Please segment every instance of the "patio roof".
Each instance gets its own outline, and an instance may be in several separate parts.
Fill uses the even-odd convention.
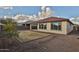
[[[30,24],[36,21],[30,20],[23,23],[26,24]]]

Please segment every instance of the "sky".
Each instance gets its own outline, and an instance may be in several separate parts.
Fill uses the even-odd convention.
[[[41,11],[41,7],[39,6],[12,6],[10,7],[0,7],[0,16],[11,15],[21,14],[30,15],[35,15],[33,14],[37,15],[37,13]],[[79,6],[49,6],[50,8],[54,13],[51,15],[56,16],[57,16],[69,18],[77,16],[79,16]]]

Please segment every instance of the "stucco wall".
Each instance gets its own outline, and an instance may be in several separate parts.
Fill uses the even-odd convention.
[[[71,23],[67,22],[67,33],[71,32],[73,29],[73,25]]]
[[[35,31],[47,32],[52,33],[62,34],[66,34],[70,32],[71,32],[72,29],[70,29],[71,27],[70,24],[67,24],[70,22],[64,21],[61,22],[62,25],[61,28],[62,26],[61,30],[51,30],[51,22],[45,23],[43,24],[47,24],[47,29],[40,29],[39,28],[39,22],[37,26],[38,26],[37,28],[39,29],[36,30]],[[70,27],[69,27],[69,26],[70,26]]]

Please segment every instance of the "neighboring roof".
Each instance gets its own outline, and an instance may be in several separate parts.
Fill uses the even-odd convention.
[[[67,21],[73,24],[69,19],[56,17],[50,17],[48,18],[42,19],[36,22],[37,23],[43,23],[48,22],[59,21]]]
[[[71,21],[73,24],[79,25],[79,22]]]

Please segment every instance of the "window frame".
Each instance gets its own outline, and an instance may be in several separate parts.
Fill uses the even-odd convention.
[[[51,22],[51,30],[56,30],[61,31],[62,29],[62,22]],[[58,26],[57,26],[53,23],[58,23]],[[60,26],[60,27],[59,28],[59,26]]]
[[[46,30],[47,28],[47,24],[45,23],[39,23],[39,29],[43,29]]]

